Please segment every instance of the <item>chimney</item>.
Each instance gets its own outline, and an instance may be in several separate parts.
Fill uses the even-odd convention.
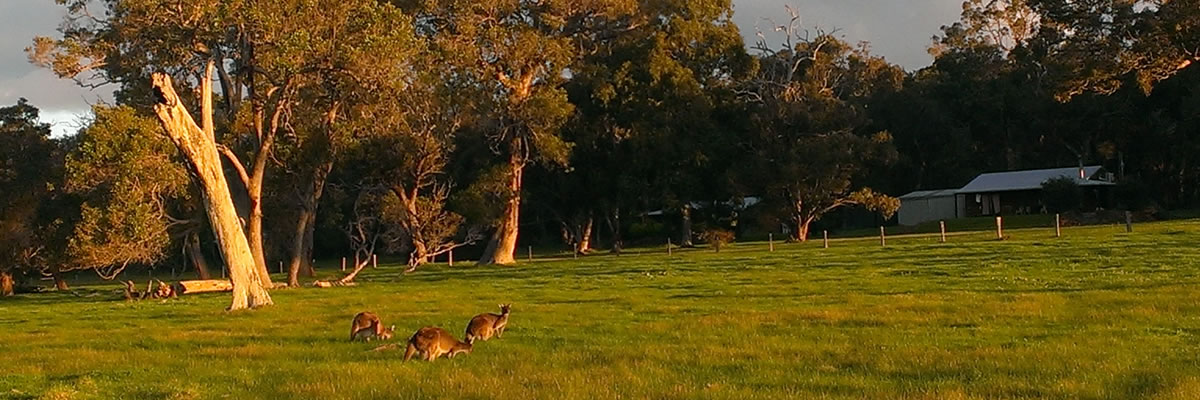
[[[1084,180],[1088,179],[1087,178],[1084,167],[1082,157],[1081,157],[1079,158],[1078,159],[1078,167],[1079,179]]]

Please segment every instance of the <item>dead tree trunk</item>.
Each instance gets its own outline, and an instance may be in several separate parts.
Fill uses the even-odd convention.
[[[519,229],[519,213],[521,198],[522,178],[524,163],[515,150],[510,157],[509,188],[511,192],[511,198],[507,201],[501,220],[478,264],[490,265],[488,264],[501,265],[514,263]]]
[[[5,270],[0,270],[0,296],[10,296],[14,295],[15,287],[14,278],[11,271]]]
[[[187,256],[196,270],[198,278],[202,280],[207,280],[211,279],[207,261],[203,254],[198,233],[191,233],[186,240],[184,251],[187,253]]]
[[[173,87],[170,77],[163,73],[153,73],[152,84],[156,98],[154,109],[167,135],[189,162],[200,185],[202,197],[202,204],[215,235],[223,260],[228,267],[234,288],[230,310],[253,308],[273,304],[265,285],[267,281],[255,263],[250,245],[241,227],[213,137],[199,126],[185,108]],[[201,83],[201,98],[211,98],[211,89],[213,62],[207,66],[206,77]],[[201,115],[206,127],[211,125],[212,115],[211,102],[205,101]]]

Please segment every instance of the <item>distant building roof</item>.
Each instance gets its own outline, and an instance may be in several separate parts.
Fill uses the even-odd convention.
[[[947,197],[952,196],[958,193],[958,189],[945,189],[941,190],[931,190],[915,191],[899,197],[900,199],[905,200],[927,199],[930,198]]]
[[[960,194],[967,194],[1041,189],[1043,183],[1051,179],[1063,177],[1074,178],[1080,186],[1106,186],[1114,184],[1105,180],[1098,180],[1103,169],[1101,166],[1084,166],[1082,175],[1086,178],[1080,178],[1080,168],[1076,167],[989,173],[982,174],[956,192]]]

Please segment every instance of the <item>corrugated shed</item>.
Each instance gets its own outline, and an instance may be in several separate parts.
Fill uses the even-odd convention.
[[[1113,185],[1113,183],[1098,179],[1103,177],[1103,166],[1084,166],[1082,175],[1087,179],[1080,179],[1080,168],[1076,167],[1033,170],[987,173],[981,175],[956,192],[960,194],[985,193],[1041,189],[1043,183],[1051,179],[1062,177],[1074,178],[1082,186],[1102,186]]]

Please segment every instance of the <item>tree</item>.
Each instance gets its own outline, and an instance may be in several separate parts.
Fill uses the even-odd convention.
[[[384,239],[392,250],[408,252],[408,272],[455,248],[472,244],[482,238],[474,226],[465,231],[461,241],[454,240],[461,228],[467,227],[463,216],[447,209],[452,184],[446,176],[446,165],[453,150],[454,134],[459,130],[461,111],[455,110],[436,83],[436,74],[421,80],[416,80],[394,92],[380,93],[380,100],[364,107],[360,113],[367,116],[363,124],[355,129],[357,139],[355,159],[360,161],[359,186],[366,187],[363,192],[368,194],[379,189],[391,194],[391,198],[378,200],[373,222],[387,227]],[[402,100],[389,101],[382,98]]]
[[[626,23],[609,25],[582,42],[585,50],[572,68],[572,78],[567,84],[568,95],[577,112],[565,130],[579,151],[573,153],[569,169],[560,172],[564,180],[554,180],[569,189],[561,192],[589,194],[558,201],[557,219],[563,223],[563,230],[581,252],[598,213],[609,226],[615,250],[620,249],[620,210],[668,206],[681,214],[680,244],[690,245],[692,234],[689,205],[695,200],[722,196],[724,161],[735,146],[729,143],[730,136],[715,114],[737,81],[749,75],[755,62],[746,52],[737,26],[731,21],[732,5],[729,1],[706,2],[678,1],[642,2]]]
[[[1039,32],[1040,39],[1051,45],[1055,63],[1049,66],[1058,76],[1057,93],[1062,100],[1087,92],[1112,93],[1129,82],[1135,82],[1147,93],[1157,83],[1178,73],[1200,60],[1200,0],[1155,0],[1147,1],[1113,0],[1080,1],[1058,0],[1030,0],[1031,5],[1037,12],[1042,28]]]
[[[570,147],[560,136],[560,128],[573,110],[559,84],[565,79],[567,69],[576,58],[572,39],[590,33],[589,28],[609,18],[626,13],[629,4],[605,1],[581,3],[563,0],[545,1],[447,0],[423,3],[417,16],[417,31],[432,41],[438,51],[452,61],[454,73],[469,78],[480,92],[475,98],[482,104],[476,110],[491,110],[484,117],[489,128],[486,137],[491,147],[505,158],[503,163],[511,196],[505,202],[502,215],[480,261],[481,264],[512,264],[517,243],[524,169],[532,160],[565,165]]]
[[[1067,177],[1057,177],[1042,183],[1042,194],[1044,203],[1048,211],[1055,213],[1059,213],[1077,210],[1082,205],[1083,193],[1075,178]]]
[[[40,272],[40,260],[46,251],[43,225],[38,223],[42,203],[50,197],[55,184],[57,147],[50,137],[50,126],[38,121],[39,111],[22,98],[13,106],[0,108],[0,296],[13,296],[18,274]]]
[[[324,83],[343,56],[355,54],[344,47],[345,43],[360,43],[363,36],[337,41],[342,28],[351,33],[383,29],[363,22],[381,22],[358,13],[360,9],[370,12],[386,6],[373,1],[341,1],[319,0],[224,2],[197,3],[182,1],[119,0],[104,3],[108,17],[100,20],[87,8],[93,3],[83,0],[66,0],[69,12],[63,25],[64,39],[37,38],[28,50],[32,61],[50,68],[63,77],[74,78],[88,84],[120,83],[117,99],[124,103],[151,106],[154,89],[148,85],[147,71],[160,71],[172,76],[175,83],[187,86],[203,86],[202,80],[218,80],[220,87],[220,102],[213,108],[213,98],[199,98],[200,107],[213,109],[213,120],[203,129],[221,142],[217,149],[236,174],[233,188],[240,199],[244,193],[247,205],[243,213],[246,234],[260,279],[271,284],[264,255],[263,230],[264,184],[276,141],[283,130],[292,123],[298,92]],[[336,107],[334,100],[323,103],[326,112]],[[210,64],[216,74],[206,74]],[[322,119],[323,113],[307,113]]]
[[[899,200],[864,188],[855,188],[855,183],[871,166],[889,162],[895,155],[888,132],[861,133],[868,124],[862,109],[854,104],[854,98],[867,96],[870,92],[898,85],[900,77],[895,67],[869,55],[865,47],[855,49],[825,31],[801,31],[797,23],[799,16],[793,13],[791,23],[784,27],[787,38],[782,48],[775,50],[762,41],[756,47],[761,53],[759,74],[745,91],[753,113],[752,129],[745,141],[751,155],[743,170],[748,181],[755,181],[763,193],[781,203],[796,226],[796,240],[807,241],[810,224],[829,212],[848,205],[861,205],[889,219],[899,206]]]
[[[113,279],[129,264],[152,264],[162,260],[171,244],[179,238],[195,235],[202,225],[178,214],[194,214],[187,209],[195,207],[187,195],[190,178],[187,171],[174,159],[179,156],[173,145],[160,134],[161,127],[155,119],[139,115],[130,107],[97,107],[93,108],[94,120],[75,137],[76,144],[66,158],[65,191],[81,199],[78,220],[71,229],[62,263],[68,269],[93,269],[104,279]],[[189,246],[185,248],[192,258],[204,256]],[[207,273],[203,264],[196,264],[202,276]]]

